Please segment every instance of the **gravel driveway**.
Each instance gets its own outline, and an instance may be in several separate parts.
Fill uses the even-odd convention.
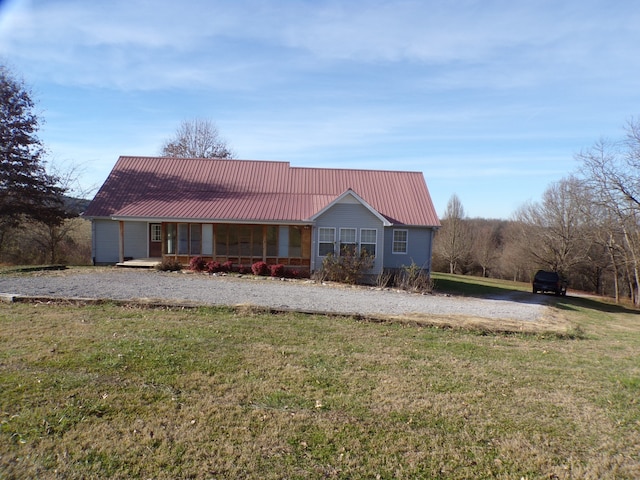
[[[544,296],[518,292],[497,299],[457,297],[441,295],[423,295],[394,290],[362,287],[351,287],[333,284],[325,285],[310,281],[283,281],[267,277],[247,277],[217,276],[116,268],[74,270],[28,274],[0,275],[0,293],[10,295],[64,298],[88,298],[122,300],[139,299],[231,306],[246,304],[261,307],[309,312],[324,312],[352,315],[397,315],[416,314],[439,315],[458,315],[494,319],[506,319],[530,322],[538,320],[547,310]]]

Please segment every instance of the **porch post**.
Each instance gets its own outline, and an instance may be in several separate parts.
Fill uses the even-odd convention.
[[[267,226],[263,224],[262,231],[262,261],[266,263],[267,257]]]

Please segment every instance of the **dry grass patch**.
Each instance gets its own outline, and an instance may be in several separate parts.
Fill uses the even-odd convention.
[[[212,308],[172,310],[108,304],[97,305],[13,304],[0,306],[0,478],[377,478],[637,478],[640,474],[640,373],[636,358],[640,342],[638,317],[635,313],[598,311],[574,304],[557,309],[568,323],[587,332],[579,337],[551,334],[493,334],[485,329],[468,330],[417,325],[422,322],[363,322],[348,318]]]
[[[390,316],[384,317],[389,321],[442,328],[459,329],[469,331],[492,333],[550,334],[562,337],[580,336],[580,329],[570,321],[565,314],[553,309],[547,308],[544,316],[532,321],[509,319],[477,317],[465,315],[435,315],[414,313],[400,316]]]

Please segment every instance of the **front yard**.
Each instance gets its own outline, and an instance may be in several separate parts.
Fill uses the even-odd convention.
[[[583,334],[573,339],[527,334],[488,335],[461,330],[418,327],[392,323],[369,323],[347,318],[293,314],[269,315],[219,308],[153,309],[134,306],[17,304],[0,305],[0,478],[551,478],[638,478],[640,474],[640,368],[636,359],[640,346],[640,323],[636,312],[567,298],[568,303],[558,305]]]

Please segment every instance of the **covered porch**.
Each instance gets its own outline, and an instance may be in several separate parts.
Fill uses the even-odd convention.
[[[262,261],[270,265],[282,265],[289,270],[295,270],[311,273],[312,226],[308,224],[285,225],[277,224],[212,223],[198,222],[157,222],[149,221],[144,223],[128,222],[120,220],[119,260],[115,265],[123,267],[133,267],[152,268],[166,260],[176,261],[187,267],[193,258],[200,258],[207,262],[230,263],[241,269],[250,268],[255,262]],[[146,256],[141,255],[141,240],[145,242]]]

